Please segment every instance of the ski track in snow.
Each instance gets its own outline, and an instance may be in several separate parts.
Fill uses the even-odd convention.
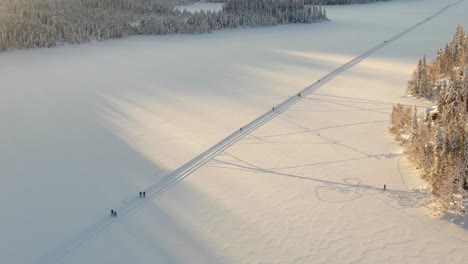
[[[297,94],[289,98],[271,110],[265,113],[233,133],[193,159],[167,175],[161,180],[146,189],[147,197],[143,199],[137,197],[128,199],[124,201],[124,205],[116,209],[118,216],[117,218],[106,216],[53,250],[39,260],[37,264],[54,263],[58,263],[68,256],[72,254],[89,242],[99,237],[111,228],[114,223],[118,222],[121,218],[132,214],[162,194],[176,184],[237,142],[285,111],[308,95],[312,93],[333,79],[338,75],[353,67],[377,51],[383,48],[394,41],[409,33],[416,28],[432,20],[448,9],[464,1],[465,0],[461,0],[445,6],[432,15],[370,49],[359,56],[341,66],[328,74],[316,82],[305,88]]]

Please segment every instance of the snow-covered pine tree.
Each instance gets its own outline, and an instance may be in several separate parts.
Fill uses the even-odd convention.
[[[450,137],[447,133],[446,135],[445,133],[443,146],[442,153],[442,157],[445,157],[446,161],[447,159],[447,155],[450,155],[452,151],[451,146],[452,146],[451,142]]]
[[[468,189],[468,129],[465,133],[464,147],[463,154],[463,160],[462,169],[463,187],[466,189]]]
[[[421,80],[422,72],[422,60],[420,59],[417,66],[416,72],[415,89],[414,87],[416,97],[420,97],[422,94]]]
[[[459,134],[458,129],[459,128],[455,127],[453,132],[452,141],[451,149],[454,155],[458,156],[460,144],[459,146]]]
[[[413,141],[417,138],[419,130],[418,126],[418,122],[417,109],[415,105],[413,110],[412,125],[412,130],[410,140]]]
[[[434,147],[435,159],[440,159],[441,155],[440,154],[442,151],[444,143],[444,138],[443,138],[441,126],[438,124],[437,123],[436,134],[435,132],[434,143]]]
[[[422,61],[420,71],[419,82],[419,88],[420,92],[419,96],[431,99],[432,97],[432,89],[429,83],[428,75],[428,71],[426,59],[426,57],[424,54]]]

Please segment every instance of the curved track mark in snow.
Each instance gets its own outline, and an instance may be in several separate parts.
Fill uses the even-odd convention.
[[[116,218],[107,216],[93,224],[50,252],[39,260],[37,264],[52,263],[58,263],[66,257],[79,249],[92,240],[97,238],[110,229],[111,225],[118,221],[123,217],[134,213],[140,208],[154,199],[205,164],[213,158],[246,136],[285,111],[305,97],[318,89],[338,75],[351,68],[377,51],[412,31],[414,29],[433,19],[451,7],[465,1],[461,0],[447,5],[429,17],[370,49],[359,56],[341,66],[328,74],[316,82],[305,88],[297,94],[289,98],[280,104],[276,106],[274,111],[270,110],[249,123],[227,137],[179,168],[165,176],[163,179],[146,189],[147,199],[141,199],[137,197],[128,200],[124,205],[117,209],[120,217]]]

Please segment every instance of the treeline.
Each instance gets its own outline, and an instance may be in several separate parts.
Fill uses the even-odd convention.
[[[452,40],[445,48],[438,51],[437,59],[431,63],[427,63],[425,57],[420,60],[409,86],[411,94],[428,99],[436,99],[437,105],[426,111],[425,116],[418,115],[417,109],[406,106],[398,105],[394,107],[391,119],[392,123],[391,132],[395,134],[397,139],[403,143],[408,156],[420,170],[421,176],[430,186],[433,194],[432,205],[439,212],[450,212],[460,214],[465,214],[464,201],[467,195],[468,185],[468,79],[468,36],[459,25]]]
[[[357,4],[364,4],[376,2],[387,1],[391,1],[389,0],[305,0],[305,3],[309,5],[338,5]]]
[[[319,7],[306,7],[303,0],[290,0],[286,1],[270,0],[257,0],[253,1],[243,0],[229,0],[223,7],[223,12],[232,16],[234,20],[238,20],[239,25],[244,26],[270,25],[292,23],[314,23],[312,22],[327,20],[324,10]]]
[[[413,74],[412,78],[408,83],[408,93],[414,96],[425,98],[431,100],[436,100],[441,93],[442,90],[451,82],[457,79],[455,75],[463,75],[464,66],[465,68],[468,63],[468,39],[462,26],[458,26],[455,35],[450,43],[446,44],[445,48],[438,50],[436,59],[433,63],[427,64],[425,56],[420,60]]]
[[[140,33],[145,34],[158,34],[193,33],[208,33],[217,30],[229,28],[267,26],[282,24],[297,23],[313,23],[323,21],[327,21],[326,12],[320,7],[304,5],[303,0],[229,0],[223,7],[221,11],[203,11],[192,13],[186,11],[178,12],[171,16],[152,16],[141,20],[138,28]]]
[[[337,5],[356,4],[360,4],[377,2],[382,1],[391,1],[389,0],[303,0],[304,4],[309,5]],[[209,0],[209,2],[218,3],[225,3],[229,1],[230,0]]]
[[[303,0],[229,0],[222,10],[217,12],[203,11],[192,13],[175,9],[174,6],[195,2],[192,0],[0,0],[0,51],[17,48],[52,47],[62,43],[81,43],[93,40],[102,40],[140,34],[154,34],[158,35],[184,33],[204,33],[227,28],[264,26],[291,23],[312,23],[327,20],[325,11],[318,7],[305,5]]]

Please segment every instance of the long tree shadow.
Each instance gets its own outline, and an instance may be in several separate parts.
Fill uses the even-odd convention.
[[[453,223],[466,230],[468,230],[468,215],[466,212],[463,215],[451,213],[447,213],[441,218],[444,220]],[[468,197],[464,202],[464,208],[468,208]]]
[[[99,135],[102,141],[96,141],[95,146],[106,146],[84,154],[94,158],[95,163],[87,164],[94,177],[101,177],[108,180],[93,181],[86,179],[90,184],[84,189],[77,189],[85,192],[68,191],[67,195],[76,194],[76,200],[86,204],[89,200],[81,196],[93,197],[94,201],[85,209],[70,209],[71,213],[65,210],[51,212],[41,209],[58,227],[46,229],[57,242],[51,243],[46,239],[38,256],[33,256],[38,263],[53,263],[62,262],[87,263],[94,254],[96,248],[102,248],[106,252],[97,254],[102,261],[92,261],[98,263],[217,263],[219,254],[214,245],[201,234],[192,224],[193,219],[184,219],[181,214],[167,212],[168,208],[185,206],[189,205],[202,207],[209,203],[211,209],[221,211],[225,209],[222,204],[218,204],[195,188],[179,182],[177,187],[184,198],[163,208],[159,203],[158,196],[152,196],[148,191],[145,199],[138,198],[138,191],[145,191],[138,182],[158,184],[163,184],[170,180],[170,170],[147,156],[122,133],[111,121],[116,117],[131,124],[134,129],[139,128],[138,122],[121,107],[113,101],[104,100],[101,104],[103,115],[95,117],[97,130],[93,136]],[[69,223],[72,231],[64,232],[57,219],[64,221],[68,219],[66,214],[72,214],[74,222]],[[118,217],[110,217],[107,209],[95,213],[94,207],[101,209],[102,205],[107,204],[118,212]],[[110,190],[111,198],[106,197],[100,191]],[[110,240],[118,234],[116,243],[102,243]],[[129,241],[120,241],[120,236],[130,236]],[[136,107],[131,100],[122,99],[125,103]],[[197,220],[199,212],[195,211],[190,215]],[[84,178],[76,172],[68,172],[73,176]],[[146,178],[133,176],[138,174],[151,175]],[[147,257],[148,251],[154,256],[150,261]],[[145,214],[147,218],[143,219],[135,214]],[[101,148],[108,155],[100,155]],[[103,202],[96,199],[109,200]],[[90,249],[94,253],[88,255]],[[143,248],[135,247],[141,244]],[[210,219],[205,216],[201,219]],[[87,254],[82,254],[85,249]],[[137,106],[143,108],[143,104]],[[112,244],[111,248],[106,244]],[[179,249],[183,244],[183,250]]]
[[[256,173],[276,175],[296,179],[316,182],[323,185],[315,187],[315,192],[317,199],[324,202],[335,203],[349,202],[365,196],[385,195],[385,199],[381,199],[384,203],[395,208],[413,208],[422,207],[424,198],[427,197],[427,193],[419,191],[406,191],[390,189],[385,189],[361,183],[360,179],[356,178],[346,178],[341,181],[334,181],[299,175],[284,172],[280,172],[274,169],[265,169],[236,157],[235,158],[239,163],[232,162],[215,159],[205,166],[232,170],[247,171]],[[320,163],[310,164],[310,166],[315,166],[355,160],[357,159],[350,159],[346,160],[332,161]],[[227,153],[231,157],[235,156]],[[356,158],[359,159],[366,159],[364,158]]]
[[[346,124],[330,126],[323,127],[317,128],[312,129],[301,126],[299,127],[305,130],[293,132],[277,134],[273,134],[262,136],[257,136],[243,139],[242,141],[245,141],[257,139],[264,140],[270,138],[280,137],[300,134],[317,132],[322,130],[326,130],[336,128],[364,125],[369,124],[384,123],[389,121],[387,120],[375,120],[377,121],[358,122]],[[314,135],[319,135],[319,133],[315,133]],[[287,120],[291,123],[293,121]]]
[[[383,114],[388,115],[392,114],[391,113],[380,110],[373,109],[361,107],[351,105],[342,103],[339,103],[334,100],[328,100],[318,99],[321,101],[326,102],[330,104],[347,107],[348,108],[355,109],[355,110],[371,112]],[[311,98],[307,98],[305,99],[309,99]],[[313,100],[312,98],[311,100]],[[386,110],[388,110],[387,108]]]
[[[287,111],[290,112],[328,112],[361,112],[366,110],[356,109],[292,109]],[[372,109],[375,110],[388,110],[388,108],[379,108],[377,109]]]
[[[138,217],[130,219],[128,215],[123,217],[113,218],[106,216],[96,223],[100,225],[106,222],[116,223],[113,227],[108,226],[88,239],[86,232],[79,233],[76,239],[83,239],[81,244],[72,250],[64,253],[56,251],[57,255],[47,255],[37,263],[54,263],[66,260],[67,263],[86,263],[94,255],[93,262],[100,263],[175,263],[216,263],[220,255],[212,246],[212,242],[201,236],[199,230],[194,229],[193,222],[198,221],[205,221],[211,217],[202,210],[188,210],[193,218],[189,220],[178,213],[180,209],[186,207],[199,208],[209,204],[212,210],[225,210],[222,206],[190,186],[181,182],[177,187],[182,194],[170,201],[156,202],[148,200],[145,206],[145,210],[140,211]],[[181,203],[186,196],[191,196],[190,204]],[[108,244],[114,237],[119,239]]]
[[[324,93],[315,93],[312,95],[317,96],[329,97],[336,98],[340,98],[338,99],[333,99],[333,101],[339,101],[339,99],[344,99],[340,101],[349,102],[363,103],[370,104],[389,105],[395,105],[395,102],[391,102],[375,100],[359,98],[355,97],[340,96],[323,94]],[[401,105],[409,106],[414,107],[412,106],[423,107],[427,107],[424,105],[409,105],[403,104]],[[309,98],[306,99],[310,99],[313,100],[314,98],[307,97]],[[319,98],[315,98],[317,100],[322,100]]]
[[[358,153],[367,157],[375,157],[376,155],[368,153],[357,148],[341,142],[340,141],[331,139],[319,133],[320,130],[348,126],[350,125],[338,125],[334,126],[315,129],[311,129],[307,127],[301,125],[295,122],[280,116],[279,118],[281,118],[292,125],[304,130],[320,138],[325,142],[327,142],[330,144],[340,146],[344,148],[348,149],[354,152]],[[375,121],[359,123],[360,124],[380,123],[385,122],[389,122],[386,120],[383,120],[379,121]]]

